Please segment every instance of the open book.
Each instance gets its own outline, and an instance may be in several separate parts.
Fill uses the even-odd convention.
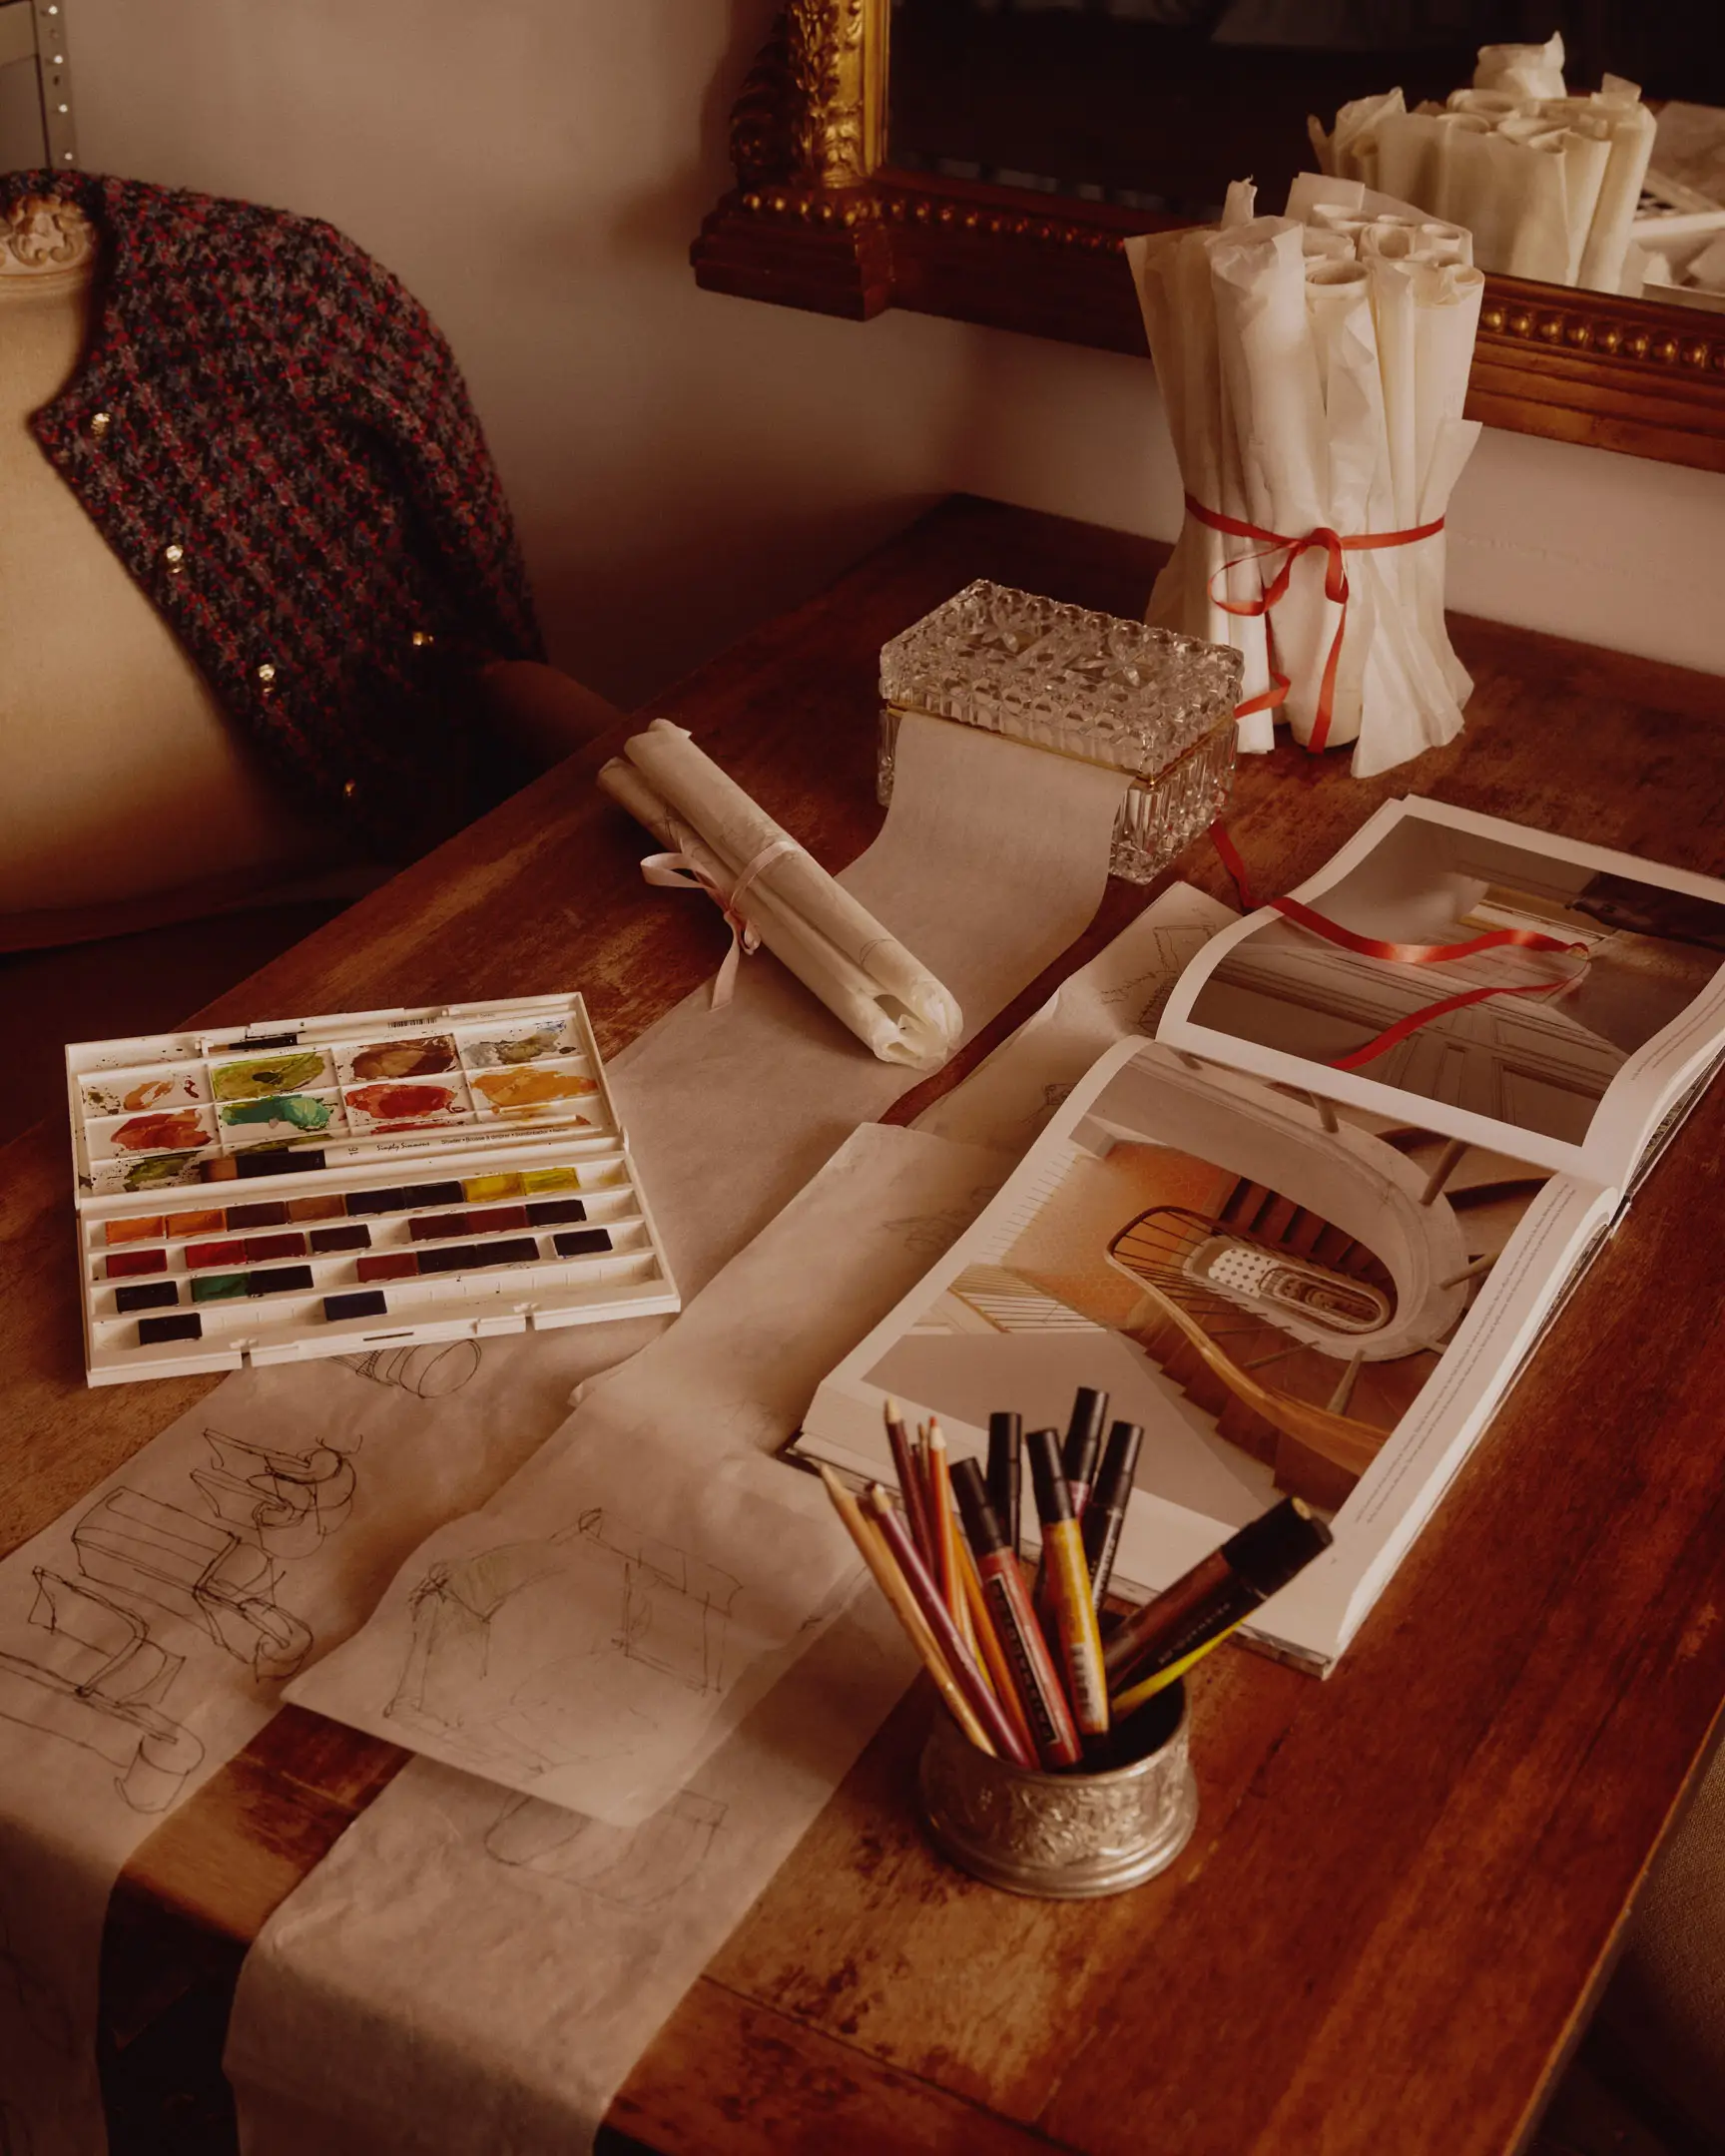
[[[1152,1040],[1123,1041],[1090,1068],[975,1224],[818,1389],[795,1450],[891,1484],[881,1400],[940,1416],[955,1454],[985,1452],[988,1412],[1015,1408],[1027,1426],[1064,1424],[1077,1384],[1100,1386],[1147,1433],[1113,1579],[1124,1593],[1156,1592],[1282,1494],[1298,1494],[1331,1518],[1334,1548],[1266,1606],[1247,1637],[1303,1665],[1327,1670],[1341,1654],[1482,1429],[1533,1344],[1725,1051],[1725,884],[1420,799],[1389,803],[1295,898],[1320,917],[1315,928],[1267,906],[1213,937],[1177,981]],[[1532,938],[1427,964],[1366,954],[1363,941],[1452,948],[1506,928]]]

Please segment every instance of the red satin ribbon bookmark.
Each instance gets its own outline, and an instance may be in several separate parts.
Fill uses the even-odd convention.
[[[1334,693],[1346,628],[1350,588],[1343,556],[1348,552],[1377,550],[1417,543],[1442,530],[1443,518],[1397,532],[1341,535],[1328,527],[1317,527],[1302,536],[1281,535],[1212,509],[1188,492],[1184,498],[1187,512],[1213,531],[1258,542],[1257,550],[1224,563],[1209,579],[1210,598],[1221,610],[1237,617],[1266,617],[1266,649],[1273,685],[1236,706],[1236,718],[1279,707],[1290,693],[1291,681],[1276,670],[1272,624],[1267,618],[1289,589],[1295,563],[1308,551],[1321,550],[1326,554],[1325,596],[1342,610],[1323,670],[1309,750],[1317,754],[1325,748],[1333,716]],[[1235,602],[1216,595],[1216,577],[1278,551],[1286,552],[1282,567],[1258,600]]]
[[[1428,1023],[1452,1011],[1499,996],[1539,995],[1554,999],[1575,989],[1589,969],[1588,945],[1532,930],[1504,928],[1486,931],[1459,943],[1418,944],[1370,937],[1348,928],[1288,895],[1261,902],[1254,896],[1245,862],[1223,824],[1215,822],[1209,833],[1247,912],[1267,906],[1305,930],[1360,955],[1398,964],[1420,965],[1454,961],[1496,948],[1513,947],[1556,954],[1578,955],[1583,962],[1575,971],[1558,980],[1472,988],[1438,1000],[1403,1017],[1358,1049],[1332,1061],[1330,1067],[1351,1071],[1378,1058]]]
[[[1254,894],[1245,862],[1223,823],[1218,819],[1210,825],[1209,834],[1215,848],[1234,884],[1244,911],[1249,913],[1260,909],[1262,902]]]

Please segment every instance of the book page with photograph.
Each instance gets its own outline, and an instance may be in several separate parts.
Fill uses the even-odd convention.
[[[819,1390],[798,1449],[890,1481],[880,1404],[890,1395],[916,1417],[938,1414],[955,1455],[984,1452],[989,1413],[1014,1409],[1028,1427],[1065,1424],[1077,1385],[1106,1389],[1112,1415],[1146,1431],[1114,1577],[1123,1590],[1155,1591],[1280,1497],[1295,1494],[1332,1521],[1336,1546],[1263,1611],[1260,1638],[1320,1668],[1336,1657],[1482,1425],[1564,1284],[1610,1213],[1609,1194],[1524,1157],[1435,1131],[1412,1100],[1388,1114],[1216,1066],[1157,1044],[1126,1042],[1095,1065],[976,1224]]]
[[[1434,1128],[1621,1187],[1665,1112],[1725,1046],[1725,884],[1434,803],[1390,803],[1320,874],[1292,894],[1304,909],[1291,918],[1266,907],[1223,935],[1188,969],[1170,1002],[1157,1037],[1278,1079],[1310,1084],[1382,1113],[1422,1113]],[[1435,962],[1407,962],[1361,944],[1455,952]]]

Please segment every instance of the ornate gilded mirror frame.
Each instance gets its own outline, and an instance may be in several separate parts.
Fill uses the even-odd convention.
[[[888,0],[789,0],[754,66],[731,118],[737,185],[707,219],[691,253],[699,284],[713,290],[864,320],[894,306],[1148,356],[1121,241],[1159,221],[1118,207],[892,170],[885,164]],[[1712,470],[1725,470],[1725,318],[1672,305],[1488,276],[1466,413],[1490,425]]]

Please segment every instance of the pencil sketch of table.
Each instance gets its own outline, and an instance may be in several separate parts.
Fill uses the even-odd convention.
[[[610,2141],[678,2156],[1043,2151],[1457,2156],[1521,2144],[1601,1981],[1624,1911],[1703,1760],[1725,1689],[1725,1486],[1718,1466],[1725,1374],[1706,1350],[1718,1319],[1725,1190],[1725,1090],[1714,1091],[1658,1168],[1334,1678],[1323,1684],[1240,1651],[1213,1657],[1194,1690],[1201,1829],[1171,1874],[1117,1901],[1049,1905],[989,1892],[940,1865],[911,1827],[908,1783],[927,1702],[908,1698],[639,2063],[613,2108]],[[662,903],[637,876],[640,835],[591,783],[615,735],[566,764],[225,997],[206,1018],[538,993],[568,987],[572,951],[606,1052],[613,1052],[714,968],[726,933],[712,909]],[[1461,741],[1366,785],[1292,748],[1244,762],[1231,825],[1261,889],[1283,889],[1312,871],[1389,796],[1413,791],[1713,873],[1725,872],[1725,737],[1718,684],[1697,674],[1466,620],[1455,639],[1478,682]],[[1140,610],[1161,548],[1101,530],[964,499],[947,503],[807,606],[757,632],[657,703],[835,868],[872,835],[875,656],[881,643],[975,575],[1127,614]],[[222,1999],[259,1924],[398,1769],[404,1754],[289,1710],[141,1848],[111,1902],[102,2011],[118,2151],[139,2089],[193,2036],[218,2055]],[[0,1549],[56,1518],[215,1380],[83,1388],[63,1131],[40,1129],[0,1153],[4,1367]],[[1145,891],[1114,885],[1091,935],[985,1034],[971,1061],[1143,904]],[[1200,845],[1178,871],[1228,897],[1218,862]]]

